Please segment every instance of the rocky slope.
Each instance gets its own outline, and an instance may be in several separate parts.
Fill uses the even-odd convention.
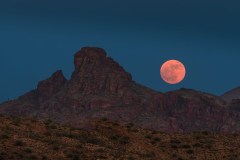
[[[196,130],[207,130],[219,132],[240,132],[240,117],[239,112],[229,109],[228,104],[219,97],[197,91],[186,89],[181,89],[176,91],[165,93],[160,93],[145,87],[133,81],[131,75],[124,70],[120,65],[111,58],[107,57],[106,53],[103,49],[94,47],[85,47],[75,54],[74,61],[75,68],[70,80],[66,80],[61,71],[58,71],[49,78],[39,83],[37,89],[29,92],[15,100],[6,102],[0,106],[0,110],[3,114],[35,117],[43,119],[51,118],[53,120],[64,123],[68,123],[77,126],[88,128],[88,121],[92,119],[107,117],[109,119],[118,121],[124,123],[133,123],[142,127],[171,132],[188,132]]]
[[[117,123],[109,121],[105,119],[97,121],[92,121],[88,124],[94,129],[90,130],[84,130],[68,126],[59,125],[48,120],[46,121],[37,121],[33,119],[14,117],[4,117],[0,115],[0,160],[53,160],[57,159],[66,160],[100,160],[102,159],[115,160],[179,160],[236,160],[240,158],[240,134],[215,134],[207,132],[197,132],[186,134],[171,134],[143,129],[135,126],[133,124],[121,125]]]

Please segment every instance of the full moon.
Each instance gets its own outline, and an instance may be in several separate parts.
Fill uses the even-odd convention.
[[[166,61],[161,67],[160,70],[160,74],[163,80],[167,83],[171,84],[175,84],[179,83],[184,79],[186,74],[186,70],[184,66],[180,61],[174,60],[168,60],[170,61]]]

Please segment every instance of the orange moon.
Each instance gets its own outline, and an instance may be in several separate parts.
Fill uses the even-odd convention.
[[[174,60],[170,60],[168,61],[167,61],[161,66],[160,70],[160,74],[163,80],[167,83],[171,84],[175,84],[179,83],[185,78],[186,72],[185,66],[180,61]]]

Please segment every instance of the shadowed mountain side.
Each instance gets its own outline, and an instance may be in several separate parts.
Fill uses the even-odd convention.
[[[92,119],[101,118],[105,117],[109,119],[125,123],[133,123],[142,127],[171,132],[188,132],[196,130],[208,130],[218,132],[236,132],[240,131],[240,119],[239,112],[235,112],[229,109],[226,103],[219,97],[204,93],[192,90],[184,89],[163,94],[150,89],[134,82],[130,74],[125,71],[120,65],[107,55],[103,49],[94,47],[85,47],[75,54],[74,61],[75,69],[69,81],[66,80],[61,71],[57,71],[48,79],[39,83],[37,89],[27,93],[16,100],[6,102],[0,106],[0,112],[9,115],[13,115],[28,116],[53,120],[64,123],[69,123],[76,126],[88,127],[88,121]]]

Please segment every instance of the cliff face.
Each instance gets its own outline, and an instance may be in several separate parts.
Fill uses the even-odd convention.
[[[109,119],[127,123],[133,123],[143,127],[166,131],[182,131],[205,130],[229,132],[235,132],[240,130],[239,122],[239,112],[235,112],[226,107],[228,105],[218,97],[192,90],[184,89],[163,94],[140,85],[133,81],[131,75],[124,70],[120,65],[107,55],[103,49],[94,47],[84,47],[74,55],[74,62],[75,68],[70,80],[66,80],[61,71],[57,71],[48,79],[40,82],[36,90],[31,91],[20,97],[16,100],[4,103],[0,107],[0,112],[7,114],[38,117],[39,118],[49,118],[60,122],[73,124],[78,126],[87,127],[87,121],[93,119],[105,117]]]

